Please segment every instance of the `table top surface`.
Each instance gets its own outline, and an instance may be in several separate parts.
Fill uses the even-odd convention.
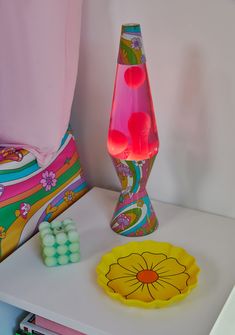
[[[155,201],[152,202],[159,220],[160,225],[158,230],[152,234],[137,240],[147,240],[166,241],[184,248],[195,257],[201,269],[198,286],[192,291],[188,297],[180,302],[166,308],[150,310],[126,306],[106,295],[96,282],[96,267],[102,255],[116,246],[126,243],[134,239],[120,236],[110,229],[109,225],[119,193],[98,188],[94,188],[61,215],[60,219],[71,217],[77,222],[81,240],[81,262],[74,264],[52,268],[48,268],[42,263],[38,233],[13,254],[0,264],[0,300],[39,315],[90,335],[151,335],[155,334],[164,335],[208,335],[220,312],[235,282],[235,220],[219,216]]]
[[[235,333],[235,322],[234,318],[235,304],[235,285],[227,300],[219,316],[214,325],[210,334],[211,335],[234,335]]]

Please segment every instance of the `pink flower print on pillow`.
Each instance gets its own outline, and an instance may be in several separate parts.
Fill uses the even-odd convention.
[[[45,191],[50,191],[51,189],[51,188],[55,186],[57,182],[57,179],[55,177],[55,173],[53,171],[49,171],[47,170],[43,173],[42,174],[42,180],[41,178],[40,182],[45,189]]]
[[[16,217],[17,217],[21,216],[23,219],[27,219],[27,216],[31,208],[31,205],[27,203],[24,202],[20,204],[20,208],[15,211],[15,213]]]
[[[21,203],[20,206],[20,213],[23,218],[27,218],[27,216],[29,212],[31,207],[30,204],[26,203]]]

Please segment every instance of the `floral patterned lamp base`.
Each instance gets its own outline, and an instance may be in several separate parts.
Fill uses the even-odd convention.
[[[111,227],[115,232],[125,236],[132,237],[147,235],[156,230],[158,226],[158,221],[147,193],[145,187],[156,156],[151,157],[153,158],[139,161],[122,160],[112,157],[116,171],[121,183],[122,189],[111,223]]]

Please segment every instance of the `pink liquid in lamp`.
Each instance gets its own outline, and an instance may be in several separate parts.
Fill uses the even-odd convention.
[[[130,65],[117,64],[117,70],[114,91],[112,108],[109,131],[107,144],[109,153],[115,158],[129,160],[144,160],[152,157],[158,152],[159,144],[158,136],[152,100],[148,77],[146,64]]]

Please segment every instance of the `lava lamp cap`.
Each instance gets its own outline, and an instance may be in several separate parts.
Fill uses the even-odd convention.
[[[124,33],[134,33],[141,34],[141,31],[140,24],[136,23],[126,23],[128,24],[123,24],[121,28],[122,35]]]
[[[134,23],[132,24],[126,24],[122,25],[121,32],[119,51],[118,58],[118,64],[132,65],[136,65],[145,63],[146,61],[144,51],[142,38],[140,25],[138,24]]]

